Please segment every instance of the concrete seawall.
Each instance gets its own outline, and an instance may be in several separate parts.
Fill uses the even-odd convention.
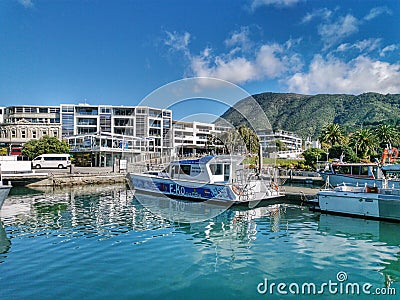
[[[121,173],[113,172],[112,168],[104,167],[106,168],[79,167],[75,167],[72,169],[44,169],[34,170],[34,173],[25,176],[8,174],[6,178],[3,178],[3,182],[7,185],[9,180],[13,186],[25,186],[29,187],[50,186],[55,186],[60,187],[65,186],[86,185],[107,184],[124,183],[126,182],[125,173]]]
[[[28,187],[43,186],[70,186],[81,185],[94,184],[92,185],[99,184],[105,184],[126,183],[125,174],[107,174],[103,175],[97,174],[71,174],[69,175],[52,175],[42,180],[27,184]]]

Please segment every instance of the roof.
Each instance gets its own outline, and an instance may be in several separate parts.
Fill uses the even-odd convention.
[[[205,156],[198,159],[180,160],[170,162],[173,164],[206,164],[212,161],[212,162],[217,163],[232,163],[238,164],[243,161],[244,157],[243,156],[233,155],[217,155],[219,156],[207,155],[209,156]]]

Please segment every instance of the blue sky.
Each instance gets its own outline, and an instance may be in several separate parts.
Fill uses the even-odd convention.
[[[206,0],[196,1],[174,0],[124,0],[80,0],[1,0],[0,5],[0,105],[56,105],[62,103],[81,103],[85,101],[92,104],[136,105],[151,92],[173,81],[196,76],[214,77],[234,83],[251,94],[263,92],[291,92],[307,94],[330,93],[359,94],[365,92],[400,93],[400,0],[380,1],[358,0],[334,1],[300,0]],[[211,109],[214,114],[225,111],[221,106],[201,105],[203,110]],[[181,117],[191,109],[177,108],[176,116]]]

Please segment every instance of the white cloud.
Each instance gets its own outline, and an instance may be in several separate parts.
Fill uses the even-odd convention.
[[[202,77],[209,77],[221,79],[229,81],[233,83],[242,83],[247,81],[256,79],[256,73],[257,73],[255,65],[250,61],[242,57],[238,57],[230,60],[226,60],[222,57],[218,56],[212,61],[209,60],[201,56],[197,56],[192,58],[190,67],[195,76]]]
[[[363,18],[368,21],[373,19],[377,17],[382,14],[392,14],[392,11],[386,7],[375,7],[377,8],[372,8],[368,14]]]
[[[32,0],[17,0],[18,2],[26,8],[30,8],[34,7],[34,4]]]
[[[316,18],[320,18],[325,19],[323,20],[329,19],[332,14],[332,11],[326,8],[322,8],[324,9],[320,9],[316,10],[311,13],[305,14],[307,15],[303,17],[302,22],[303,23],[307,23],[311,21]]]
[[[358,31],[358,27],[360,22],[352,15],[348,14],[346,16],[338,18],[336,22],[333,22],[322,24],[318,27],[318,32],[321,38],[324,43],[324,50],[331,47],[342,40],[342,39],[351,35]]]
[[[241,27],[239,31],[235,31],[230,37],[225,40],[225,45],[229,47],[238,46],[240,50],[246,50],[250,48],[253,44],[250,39],[249,36],[250,35],[250,31],[249,27],[245,26]]]
[[[186,76],[207,77],[211,77],[226,80],[238,84],[256,80],[269,79],[278,79],[289,72],[294,72],[300,70],[303,65],[302,61],[299,55],[293,52],[293,48],[301,42],[301,38],[297,39],[290,39],[283,44],[274,43],[261,45],[256,47],[249,37],[249,27],[242,27],[240,30],[233,33],[225,40],[225,44],[228,48],[228,52],[215,55],[210,47],[206,47],[200,54],[195,55],[190,51],[189,47],[191,35],[187,32],[182,34],[174,32],[172,33],[167,31],[164,43],[174,51],[182,52],[189,63],[186,72]]]
[[[189,48],[188,48],[190,41],[190,37],[191,37],[190,33],[186,32],[182,34],[176,32],[172,32],[166,31],[166,35],[167,35],[166,39],[164,39],[164,44],[168,46],[172,49],[176,51],[181,51],[185,53],[187,55],[189,55]]]
[[[255,62],[258,68],[258,72],[260,77],[276,78],[286,71],[287,71],[287,67],[284,60],[280,56],[281,53],[283,53],[283,49],[280,45],[276,44],[270,45],[263,45],[259,50],[257,54]]]
[[[275,43],[273,44],[265,44],[255,50],[255,56],[250,58],[242,56],[238,57],[232,57],[231,52],[228,54],[211,57],[209,48],[200,55],[192,57],[189,69],[193,76],[206,77],[213,77],[229,81],[238,84],[244,83],[249,81],[265,79],[265,78],[272,79],[280,78],[284,73],[291,71],[298,71],[303,66],[300,57],[295,54],[291,54],[285,53],[289,50],[284,46]]]
[[[268,5],[277,6],[290,6],[302,1],[304,0],[253,0],[251,4],[251,7],[253,10],[259,7],[264,6],[270,6]]]
[[[290,91],[295,92],[308,94],[323,93],[346,93],[357,94],[365,92],[392,93],[400,93],[400,64],[392,64],[369,58],[364,56],[360,56],[353,60],[347,63],[331,56],[325,59],[320,55],[316,55],[310,65],[308,73],[295,73],[287,82]]]
[[[342,44],[338,46],[337,51],[342,52],[347,51],[351,49],[356,49],[361,52],[371,52],[379,48],[379,47],[381,43],[382,39],[378,38],[369,38],[371,39],[366,39],[352,44],[348,43]]]
[[[387,46],[381,50],[379,55],[382,57],[384,57],[385,56],[387,52],[391,52],[394,51],[399,48],[397,45],[392,44],[392,45]]]

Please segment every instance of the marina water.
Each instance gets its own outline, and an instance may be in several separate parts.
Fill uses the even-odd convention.
[[[256,208],[235,207],[224,210],[219,214],[185,223],[179,214],[193,211],[200,216],[210,210],[202,210],[191,203],[176,200],[152,199],[147,203],[140,201],[124,186],[87,186],[68,189],[42,191],[13,189],[13,194],[7,198],[1,211],[0,244],[0,299],[287,299],[309,299],[313,294],[324,299],[375,299],[380,294],[393,294],[380,297],[397,299],[400,292],[400,224],[313,213],[305,206],[290,203],[266,204]]]

